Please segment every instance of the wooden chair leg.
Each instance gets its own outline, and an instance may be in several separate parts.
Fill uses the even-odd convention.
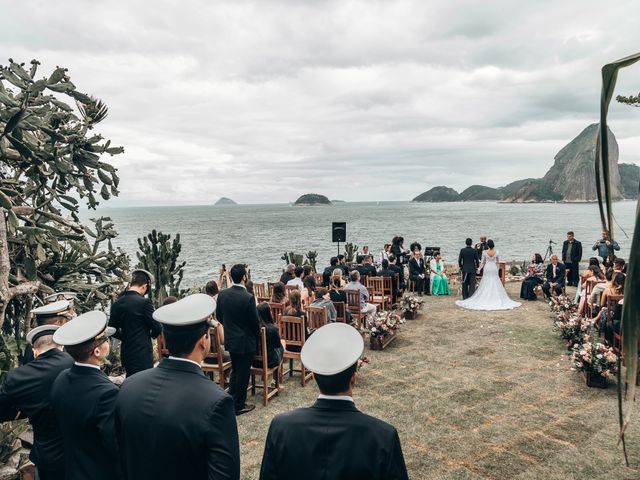
[[[289,377],[292,377],[293,375],[293,359],[289,359]]]
[[[305,385],[306,375],[306,369],[304,365],[301,361],[301,374],[302,376],[301,380],[301,384],[304,388]]]

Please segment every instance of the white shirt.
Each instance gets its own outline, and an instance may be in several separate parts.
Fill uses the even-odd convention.
[[[232,281],[232,286],[235,286],[240,287],[246,289],[246,286],[244,284],[240,283],[233,283]]]
[[[99,366],[92,364],[77,362],[75,362],[73,363],[77,366],[94,368],[98,370],[101,370]]]
[[[169,356],[168,359],[185,362],[189,362],[195,365],[199,368],[201,368],[201,364],[198,363],[190,359],[182,358],[173,356]]]
[[[352,397],[351,396],[343,395],[331,395],[319,394],[318,399],[333,400],[337,400],[350,401],[353,403],[355,403]]]
[[[288,281],[287,284],[288,285],[295,286],[299,286],[299,288],[301,291],[304,287],[303,281],[298,277]]]

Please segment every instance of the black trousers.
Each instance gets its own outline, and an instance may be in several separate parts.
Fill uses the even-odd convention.
[[[476,286],[476,275],[475,271],[473,272],[462,272],[463,279],[462,286],[462,296],[464,300],[470,297],[474,294]]]
[[[550,297],[551,293],[551,286],[549,282],[545,282],[542,287],[543,292],[546,297]],[[557,284],[554,290],[557,295],[559,295],[562,293],[563,285],[559,283],[560,284]]]
[[[563,262],[566,268],[567,274],[567,282],[569,286],[577,286],[579,279],[579,263],[575,262]]]
[[[255,353],[244,354],[230,353],[232,366],[229,383],[229,393],[233,398],[236,411],[243,409],[245,406],[250,375],[250,370],[252,362],[255,356]]]
[[[429,287],[430,279],[427,275],[424,279],[419,276],[413,276],[409,279],[414,282],[414,288],[416,293],[421,294],[429,291]]]

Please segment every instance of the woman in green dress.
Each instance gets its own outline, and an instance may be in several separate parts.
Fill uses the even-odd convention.
[[[432,295],[450,295],[450,290],[448,282],[440,252],[439,251],[434,254],[434,258],[430,261],[431,279]]]

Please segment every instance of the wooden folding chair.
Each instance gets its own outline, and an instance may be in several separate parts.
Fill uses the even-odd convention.
[[[301,349],[304,344],[306,337],[305,322],[303,317],[287,316],[282,316],[280,320],[280,336],[287,346],[299,346]],[[283,375],[287,373],[291,377],[295,371],[301,373],[301,385],[304,387],[307,380],[311,379],[312,373],[307,371],[304,365],[301,361],[300,352],[294,352],[290,351],[285,348],[284,353],[284,360],[289,360],[289,369]],[[300,362],[300,369],[294,369],[294,361]]]
[[[336,310],[336,322],[339,322],[346,323],[346,306],[344,302],[333,302],[334,307]]]
[[[611,295],[607,297],[607,305],[606,305],[608,313],[607,318],[607,323],[611,323],[611,327],[613,330],[613,316],[615,312],[618,302],[624,298],[624,295]],[[612,346],[617,355],[622,353],[622,335],[614,332],[613,337],[613,344]]]
[[[271,311],[271,314],[275,324],[279,326],[280,318],[283,316],[284,312],[284,304],[280,303],[271,302],[267,302]]]
[[[273,295],[273,293],[274,285],[279,282],[268,282],[267,285],[267,294],[271,299]]]
[[[385,310],[385,306],[387,303],[384,293],[384,281],[383,277],[369,277],[368,282],[368,287],[370,294],[369,302],[375,305],[379,305],[378,311]]]
[[[394,278],[385,276],[381,277],[383,281],[383,289],[382,291],[385,303],[387,303],[390,309],[395,307],[396,303],[393,300],[393,282]]]
[[[323,326],[327,324],[327,310],[323,307],[316,307],[310,306],[306,308],[307,314],[307,326],[311,333],[312,332]]]
[[[299,285],[286,285],[285,288],[285,290],[287,297],[289,296],[290,292],[295,291],[295,290],[300,291]]]
[[[279,395],[280,389],[281,372],[282,364],[280,364],[276,367],[268,367],[267,345],[266,338],[266,327],[261,327],[261,338],[260,351],[253,360],[261,362],[262,367],[256,367],[252,366],[250,369],[251,383],[247,390],[251,390],[252,395],[255,395],[257,389],[262,389],[263,397],[263,405],[266,406],[269,400],[274,396]],[[262,377],[262,384],[256,383],[256,376]],[[273,379],[273,385],[270,383]]]
[[[364,328],[365,324],[365,319],[366,315],[362,312],[361,305],[361,295],[359,290],[351,289],[344,289],[347,297],[347,309],[350,313],[352,320],[357,323],[360,328]]]
[[[254,283],[253,285],[254,293],[256,297],[257,298],[262,297],[266,297],[268,296],[267,291],[267,289],[264,283]]]
[[[214,374],[218,373],[218,383],[223,390],[227,391],[228,389],[226,379],[227,372],[231,370],[231,361],[224,361],[223,357],[222,348],[219,342],[217,328],[213,327],[209,330],[210,340],[210,350],[205,359],[202,365],[202,369],[205,374],[210,377],[212,381],[215,381]],[[215,363],[207,363],[207,359],[212,359]]]

